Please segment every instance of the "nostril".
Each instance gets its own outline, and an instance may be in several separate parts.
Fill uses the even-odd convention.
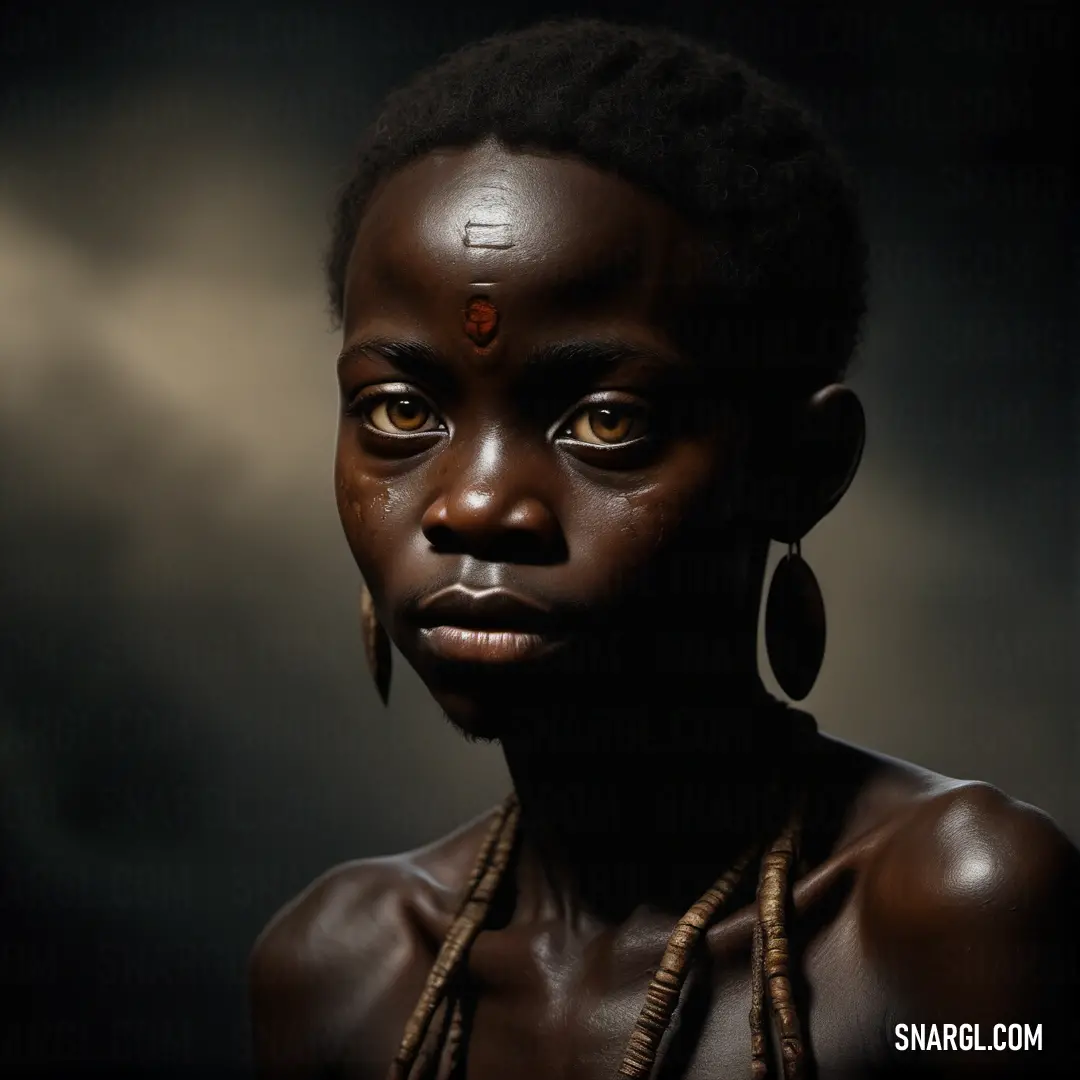
[[[421,531],[435,552],[446,554],[468,554],[485,560],[537,564],[548,564],[564,560],[567,552],[566,543],[554,513],[541,500],[530,497],[508,501],[499,499],[495,493],[480,487],[457,492],[452,498],[441,497],[431,504],[421,520]]]
[[[432,548],[437,552],[443,554],[464,554],[468,553],[468,547],[463,536],[443,522],[435,522],[422,528],[422,532]]]

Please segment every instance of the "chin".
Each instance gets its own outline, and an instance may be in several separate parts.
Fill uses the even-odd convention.
[[[506,722],[509,711],[505,705],[501,708],[496,707],[491,703],[480,703],[459,693],[440,692],[434,695],[437,703],[453,728],[469,742],[490,743],[496,741],[505,734]]]
[[[566,682],[549,673],[516,671],[484,670],[470,672],[467,678],[441,679],[426,683],[429,690],[453,727],[471,742],[493,742],[515,734],[547,734],[554,737],[559,728],[559,720],[566,712]]]

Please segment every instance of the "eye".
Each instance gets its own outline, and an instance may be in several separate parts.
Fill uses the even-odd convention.
[[[433,409],[423,397],[413,394],[400,394],[388,395],[384,394],[364,408],[364,414],[369,424],[379,432],[392,435],[401,434],[410,434],[438,430],[439,426]]]
[[[573,417],[565,430],[569,436],[581,442],[599,446],[612,445],[633,441],[646,434],[648,427],[645,409],[640,406],[611,402],[590,404]]]

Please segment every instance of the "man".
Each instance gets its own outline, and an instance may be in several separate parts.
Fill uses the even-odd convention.
[[[256,944],[251,973],[257,1062],[265,1075],[429,1076],[439,1069],[467,1077],[757,1076],[1024,1075],[1062,1063],[1076,990],[1074,907],[1080,855],[1044,815],[984,785],[957,782],[819,735],[811,718],[768,697],[756,670],[757,626],[769,541],[791,547],[767,603],[766,629],[776,675],[795,698],[806,696],[824,648],[820,597],[798,542],[848,489],[864,439],[862,407],[842,382],[865,306],[865,253],[852,191],[826,142],[801,110],[738,61],[671,34],[576,20],[495,38],[453,55],[392,98],[369,135],[354,179],[341,197],[329,265],[332,303],[344,329],[336,486],[343,526],[370,594],[368,628],[375,679],[386,690],[389,634],[466,737],[500,741],[515,788],[506,805],[418,852],[333,869],[278,915]],[[979,1025],[981,1050],[952,1039],[911,1051],[910,1025]],[[996,1024],[1041,1026],[1042,1049],[993,1050]]]

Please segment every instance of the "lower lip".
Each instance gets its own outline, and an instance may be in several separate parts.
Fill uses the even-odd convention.
[[[496,664],[514,663],[533,659],[549,650],[554,643],[552,639],[540,634],[514,631],[470,629],[461,627],[440,625],[422,630],[422,638],[430,649],[442,659],[461,662],[476,662]]]

